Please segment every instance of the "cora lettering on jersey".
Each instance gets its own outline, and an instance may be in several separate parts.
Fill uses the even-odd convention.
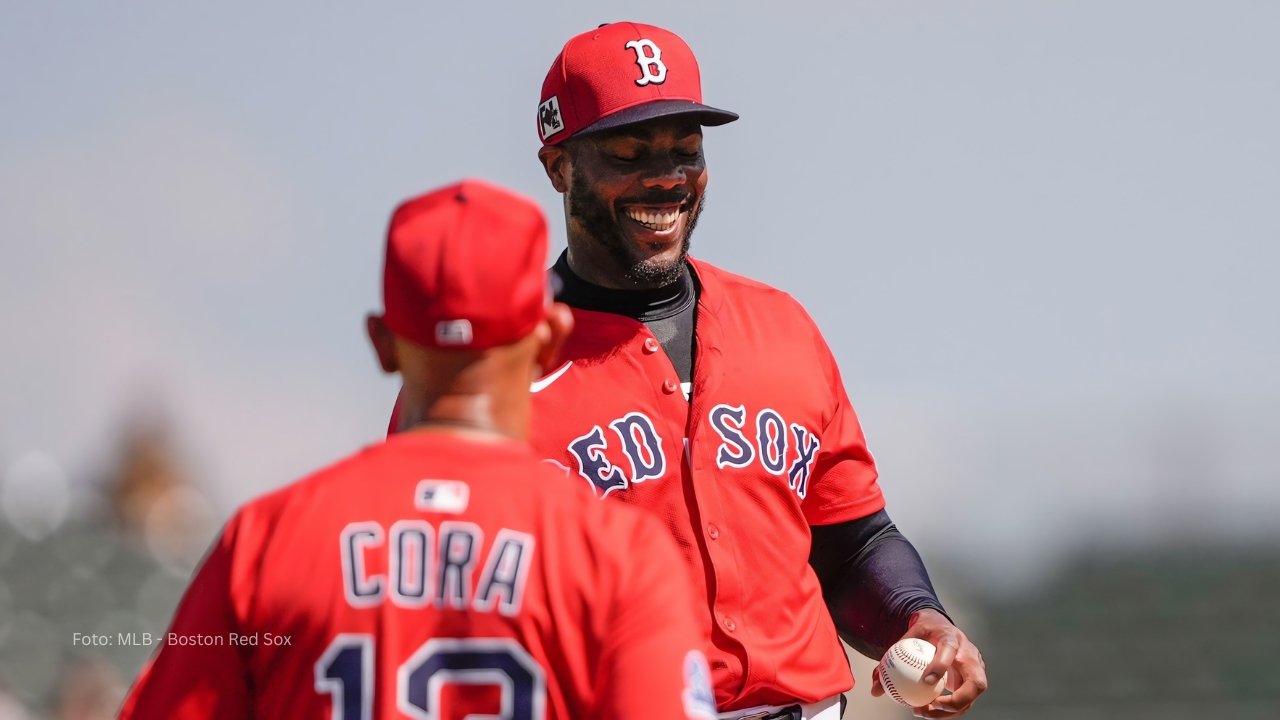
[[[821,443],[816,434],[803,425],[788,422],[773,408],[764,408],[753,415],[742,405],[735,406],[721,403],[713,407],[707,418],[721,441],[716,451],[717,468],[745,468],[755,465],[768,474],[786,478],[787,485],[801,500],[806,497],[809,482]],[[607,432],[600,424],[571,441],[567,449],[575,461],[577,473],[593,485],[598,497],[666,475],[668,462],[663,449],[663,442],[651,419],[642,413],[632,412],[609,423]],[[610,462],[607,452],[619,447],[627,463],[621,465]]]
[[[709,413],[708,420],[721,439],[721,443],[716,453],[717,468],[745,468],[756,464],[766,472],[778,476],[785,475],[789,486],[801,500],[806,497],[809,481],[820,446],[820,440],[817,435],[804,426],[788,422],[773,408],[763,408],[752,417],[743,405],[734,406],[722,403],[715,405]]]
[[[534,551],[534,538],[528,534],[505,528],[499,530],[485,557],[480,556],[484,531],[472,522],[444,521],[437,528],[422,520],[400,520],[387,528],[375,521],[352,522],[340,534],[340,550],[346,600],[353,609],[374,607],[388,601],[401,608],[431,607],[475,610],[513,616],[520,611]],[[368,557],[375,553],[386,555],[385,572],[370,571]]]

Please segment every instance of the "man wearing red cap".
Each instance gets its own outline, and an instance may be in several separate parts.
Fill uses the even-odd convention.
[[[230,521],[191,584],[157,655],[141,675],[121,711],[124,718],[437,718],[487,717],[508,720],[599,718],[715,718],[709,670],[702,654],[706,630],[695,618],[694,594],[675,548],[654,520],[630,509],[601,507],[584,487],[567,484],[562,472],[539,460],[528,445],[531,378],[554,357],[573,324],[568,308],[551,301],[543,264],[547,247],[545,219],[533,203],[481,182],[466,181],[411,200],[396,209],[389,229],[384,280],[385,315],[369,317],[369,333],[383,369],[403,376],[399,434],[241,508]],[[634,558],[629,550],[642,544],[647,556]]]
[[[697,61],[681,37],[658,27],[622,21],[569,39],[545,78],[536,119],[541,161],[554,188],[563,194],[569,246],[553,267],[564,288],[557,298],[573,307],[576,325],[559,368],[535,384],[533,445],[589,484],[599,497],[646,508],[662,520],[702,583],[699,595],[714,645],[709,656],[722,717],[837,719],[842,712],[838,696],[854,684],[836,632],[874,659],[904,635],[926,639],[939,648],[925,675],[947,675],[950,694],[917,711],[927,717],[954,717],[966,712],[987,683],[981,654],[945,614],[919,556],[886,515],[875,466],[829,348],[805,310],[787,294],[688,257],[690,237],[701,211],[707,180],[702,127],[732,122],[737,115],[703,104]]]

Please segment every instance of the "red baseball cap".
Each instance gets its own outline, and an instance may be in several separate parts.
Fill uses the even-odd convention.
[[[543,213],[533,201],[481,180],[468,179],[407,200],[394,211],[388,231],[384,275],[385,322],[394,334],[423,346],[474,351],[512,343],[528,335],[543,317],[550,298],[544,266],[547,252],[547,226]]]
[[[543,85],[537,119],[539,137],[545,145],[554,145],[578,134],[598,131],[670,115],[696,115],[703,126],[721,125],[737,119],[737,114],[702,104],[699,68],[693,52],[678,35],[662,28],[631,22],[605,24],[570,39],[552,64]]]

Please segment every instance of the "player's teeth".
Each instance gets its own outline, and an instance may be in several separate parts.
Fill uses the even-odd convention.
[[[673,226],[679,216],[679,211],[654,212],[631,209],[627,211],[627,215],[635,221],[655,230],[666,230]]]

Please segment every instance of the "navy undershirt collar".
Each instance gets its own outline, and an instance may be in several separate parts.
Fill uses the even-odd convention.
[[[696,285],[686,262],[681,278],[672,283],[658,288],[629,290],[608,288],[593,284],[581,278],[569,267],[566,250],[559,257],[551,270],[560,278],[561,286],[556,299],[578,309],[624,315],[645,323],[671,318],[692,307],[696,299]]]

